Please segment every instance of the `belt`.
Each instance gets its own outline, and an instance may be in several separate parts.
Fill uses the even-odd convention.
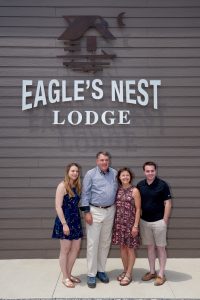
[[[101,206],[95,205],[91,203],[90,204],[90,205],[95,207],[100,208],[106,209],[112,206],[114,204],[107,206]]]

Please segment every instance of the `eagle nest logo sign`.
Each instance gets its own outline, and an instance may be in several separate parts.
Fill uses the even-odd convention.
[[[64,59],[63,65],[75,71],[79,71],[91,73],[95,73],[110,65],[110,60],[114,59],[117,55],[108,53],[101,48],[101,54],[96,54],[97,46],[97,36],[86,36],[86,49],[89,54],[75,54],[81,51],[81,45],[80,40],[89,28],[94,28],[106,39],[116,39],[108,29],[108,24],[101,16],[78,16],[74,17],[66,16],[64,18],[68,21],[69,25],[67,29],[62,34],[58,39],[65,41],[65,49],[68,53],[63,56],[58,56]],[[97,78],[90,80],[74,80],[72,84],[72,95],[68,94],[69,83],[65,80],[52,79],[48,83],[47,91],[45,91],[44,80],[38,80],[34,85],[32,80],[22,80],[22,110],[24,111],[47,105],[48,103],[52,104],[64,102],[69,105],[73,101],[80,101],[89,100],[98,101],[103,99],[104,95],[104,84],[101,79]],[[126,103],[143,106],[151,105],[154,109],[158,109],[158,88],[161,84],[161,80],[154,80],[141,79],[137,80],[110,80],[110,91],[109,99],[114,102]],[[131,123],[130,110],[116,110],[106,110],[100,114],[95,111],[87,110],[82,112],[77,110],[68,111],[65,118],[61,118],[59,110],[52,110],[53,118],[52,125],[94,125],[100,122],[105,125],[128,125]],[[117,18],[119,27],[125,26],[123,22],[124,13],[120,13]],[[90,91],[90,98],[85,99],[85,90]],[[151,101],[149,94],[151,91]]]
[[[96,54],[98,49],[97,44],[98,36],[85,36],[86,42],[86,49],[85,54],[79,54],[82,50],[81,41],[83,37],[90,28],[95,29],[96,32],[107,41],[116,39],[114,35],[110,32],[108,23],[103,17],[96,15],[90,16],[64,16],[64,17],[68,24],[67,28],[64,32],[58,39],[63,40],[65,45],[64,50],[69,53],[65,55],[57,56],[64,59],[63,65],[71,69],[76,71],[91,72],[95,73],[98,71],[102,71],[104,67],[108,67],[110,64],[110,60],[112,60],[117,56],[114,54],[108,54],[105,50],[101,49],[101,54]],[[122,20],[124,12],[118,15],[117,20],[118,27],[124,27],[125,25]]]

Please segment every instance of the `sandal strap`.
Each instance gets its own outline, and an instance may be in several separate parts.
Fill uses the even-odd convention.
[[[81,283],[81,280],[79,278],[72,275],[71,274],[70,279],[71,281],[75,283]]]
[[[126,274],[126,272],[124,271],[117,276],[117,280],[120,281],[123,279]]]
[[[132,277],[127,275],[127,273],[124,278],[120,281],[120,285],[125,286],[130,284],[132,280]]]
[[[125,275],[123,279],[122,280],[126,279],[127,277],[128,280],[132,280],[131,276]]]

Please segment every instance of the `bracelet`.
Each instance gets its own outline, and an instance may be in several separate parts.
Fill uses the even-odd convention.
[[[64,226],[66,224],[67,226],[67,223],[65,221],[62,225]]]
[[[133,227],[138,228],[138,225],[133,225]]]

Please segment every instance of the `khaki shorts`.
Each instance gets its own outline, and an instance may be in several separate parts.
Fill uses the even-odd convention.
[[[158,246],[165,247],[167,243],[166,242],[167,225],[163,219],[153,222],[147,222],[141,219],[140,222],[140,232],[142,240],[143,245],[154,245]]]

